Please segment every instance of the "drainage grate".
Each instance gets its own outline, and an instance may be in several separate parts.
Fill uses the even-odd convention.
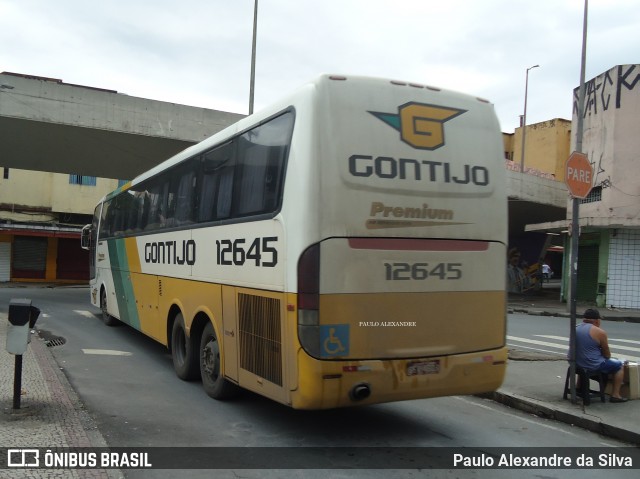
[[[38,334],[44,341],[47,347],[52,347],[64,345],[66,343],[66,339],[62,337],[54,335],[48,331],[44,330],[38,330]]]
[[[57,337],[46,341],[46,346],[49,347],[60,346],[65,344],[66,343],[66,339],[62,337]]]

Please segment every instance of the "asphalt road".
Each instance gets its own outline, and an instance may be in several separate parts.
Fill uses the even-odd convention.
[[[0,288],[0,310],[6,311],[10,298],[28,297],[43,311],[36,327],[51,337],[64,337],[64,343],[50,349],[94,419],[106,442],[112,446],[303,447],[464,447],[469,448],[506,447],[601,447],[625,445],[588,432],[516,411],[491,401],[470,396],[432,399],[326,411],[297,411],[248,392],[233,401],[221,402],[208,398],[198,382],[183,382],[175,376],[170,357],[165,348],[127,326],[107,327],[97,317],[98,311],[89,304],[88,288]],[[180,477],[227,477],[232,478],[295,477],[404,478],[427,477],[427,472],[414,470],[364,470],[346,471],[307,470],[285,471],[279,470],[201,471],[181,471]],[[474,478],[479,477],[596,477],[596,471],[574,470],[512,470],[438,470],[432,477]],[[561,336],[563,326],[547,319],[530,317],[509,319],[509,335],[514,337]],[[175,471],[142,471],[130,470],[125,472],[128,478],[176,478]],[[634,471],[615,471],[615,478],[636,477]]]
[[[569,318],[547,316],[534,316],[523,314],[509,314],[507,333],[507,343],[510,347],[525,351],[534,351],[557,356],[566,357],[569,343],[570,322]],[[636,362],[640,362],[640,324],[612,321],[602,321],[602,327],[607,333],[613,357]]]

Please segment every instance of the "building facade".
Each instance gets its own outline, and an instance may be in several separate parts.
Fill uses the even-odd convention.
[[[617,65],[585,83],[584,129],[582,148],[593,168],[592,189],[588,196],[579,202],[579,243],[577,273],[577,300],[591,302],[600,307],[627,309],[640,309],[640,177],[637,173],[640,163],[640,124],[637,119],[640,108],[640,64]],[[563,234],[565,242],[564,269],[569,271],[571,227],[573,212],[573,200],[568,197],[566,220],[527,226],[527,231]],[[566,273],[563,278],[562,299],[568,300],[570,278]],[[573,125],[577,124],[578,87],[574,90]],[[576,150],[576,135],[574,130],[571,139],[571,151]]]
[[[531,276],[528,289],[522,293],[534,292],[540,285],[541,264],[546,263],[553,270],[556,278],[561,276],[564,269],[563,258],[564,244],[560,234],[548,234],[544,232],[527,232],[525,229],[527,224],[563,220],[566,216],[566,186],[564,182],[564,164],[569,154],[571,127],[571,121],[565,119],[558,118],[526,126],[525,162],[522,161],[522,125],[512,133],[503,133],[503,139],[505,155],[505,165],[511,185],[509,189],[509,251],[516,252],[521,255],[520,265]],[[529,185],[525,186],[524,178],[529,178]],[[531,181],[531,177],[536,177],[536,182]],[[520,174],[523,165],[524,175]]]
[[[33,282],[84,282],[88,279],[89,267],[88,252],[80,248],[80,234],[82,226],[90,222],[94,207],[101,197],[118,186],[120,181],[79,175],[41,172],[6,168],[2,168],[0,180],[0,282],[14,281]]]
[[[525,160],[523,165],[522,158],[522,137],[523,127],[517,128],[513,134],[503,134],[503,140],[505,147],[505,157],[507,170],[520,171],[524,165],[524,172],[528,174],[553,179],[564,183],[564,162],[569,155],[571,128],[571,121],[565,119],[557,118],[529,125],[526,127],[525,144]]]
[[[579,212],[581,231],[578,259],[578,299],[593,301],[601,307],[632,309],[640,309],[640,174],[640,124],[638,120],[640,108],[640,64],[616,66],[586,82],[583,145],[582,151],[586,153],[593,168],[593,187],[589,196],[580,203]],[[578,89],[574,93],[574,125],[576,121]],[[567,219],[572,217],[572,205],[569,201]],[[572,136],[572,149],[575,148],[576,137]]]

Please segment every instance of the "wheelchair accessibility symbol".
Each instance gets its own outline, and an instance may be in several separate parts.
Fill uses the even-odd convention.
[[[328,357],[347,356],[349,353],[349,324],[339,324],[337,325],[321,325],[320,328],[321,352],[321,357]]]

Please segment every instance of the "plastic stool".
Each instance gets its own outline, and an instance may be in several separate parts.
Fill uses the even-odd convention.
[[[576,394],[582,397],[584,405],[590,405],[592,395],[599,395],[601,399],[601,402],[606,402],[605,395],[605,390],[608,380],[607,374],[595,371],[589,371],[577,366],[576,367],[576,374],[580,381],[580,387],[576,389]],[[571,369],[570,366],[567,370],[563,399],[567,399],[567,397],[570,393],[570,373]],[[599,391],[590,389],[590,381],[595,379],[599,384]]]

